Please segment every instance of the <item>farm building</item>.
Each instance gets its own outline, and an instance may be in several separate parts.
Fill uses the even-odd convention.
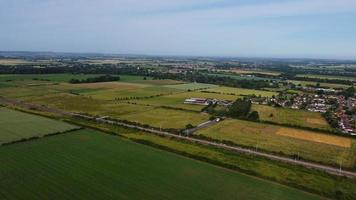
[[[227,106],[231,104],[231,101],[226,100],[212,99],[196,98],[188,98],[190,99],[185,99],[184,103],[186,104],[190,104],[203,105],[215,104],[223,106]]]
[[[184,103],[186,104],[190,104],[203,105],[209,105],[210,101],[211,100],[200,98],[187,98],[189,99],[185,99]]]

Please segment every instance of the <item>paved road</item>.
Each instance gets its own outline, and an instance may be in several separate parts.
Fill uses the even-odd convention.
[[[239,153],[243,153],[248,154],[259,156],[291,164],[303,166],[307,168],[315,169],[323,171],[332,174],[340,176],[345,176],[351,178],[356,178],[356,172],[341,170],[337,168],[325,165],[309,162],[305,161],[297,160],[290,158],[271,154],[255,151],[245,148],[233,146],[229,146],[221,143],[218,143],[186,136],[178,135],[167,132],[138,126],[115,121],[103,118],[94,118],[94,117],[81,114],[73,113],[56,109],[46,107],[38,105],[25,103],[17,100],[7,99],[0,96],[0,103],[8,105],[14,105],[22,107],[30,108],[50,112],[61,114],[74,117],[78,117],[86,119],[94,120],[98,122],[105,123],[138,129],[146,132],[164,136],[169,137],[181,139],[200,144],[212,146],[220,148]]]
[[[213,125],[219,122],[221,120],[219,119],[213,119],[215,120],[210,120],[202,123],[191,129],[185,130],[185,132],[188,136],[189,135],[199,130],[200,129]]]

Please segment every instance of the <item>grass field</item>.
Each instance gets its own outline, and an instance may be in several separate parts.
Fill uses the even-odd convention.
[[[323,87],[328,87],[337,89],[338,88],[346,88],[350,87],[350,86],[342,84],[325,83],[320,83],[320,86]],[[307,81],[297,81],[293,80],[291,81],[287,81],[293,83],[297,85],[301,84],[300,85],[302,86],[315,85],[317,84],[317,82]]]
[[[177,89],[182,90],[196,90],[200,89],[213,88],[218,86],[216,85],[211,84],[197,83],[186,83],[184,84],[169,85],[165,86],[165,87]]]
[[[275,123],[292,125],[305,127],[316,128],[327,130],[331,130],[332,129],[326,120],[322,117],[320,113],[310,112],[301,110],[297,110],[285,108],[278,108],[270,106],[252,104],[252,110],[254,110],[258,112],[260,117],[260,120],[273,122]]]
[[[50,134],[67,131],[78,128],[78,127],[62,122],[53,120],[46,118],[17,111],[9,109],[4,107],[0,107],[0,144],[12,142],[30,138],[35,137],[41,137]]]
[[[146,77],[145,76],[146,80],[144,80],[144,76],[140,76],[126,75],[120,75],[120,82],[138,83],[142,84],[155,85],[172,85],[184,83],[185,82],[179,81],[168,79],[157,80],[153,80],[152,77]]]
[[[305,77],[310,78],[327,79],[334,79],[343,80],[356,81],[356,77],[340,76],[324,75],[310,74],[304,75],[306,74],[298,74],[297,77]]]
[[[199,111],[205,106],[201,105],[196,105],[184,104],[184,100],[188,98],[206,98],[231,100],[232,101],[236,100],[239,96],[223,94],[209,93],[202,92],[198,91],[193,91],[189,92],[184,92],[167,95],[162,96],[153,98],[136,100],[130,100],[130,102],[135,102],[141,104],[148,104],[158,106],[169,106],[179,108],[187,109],[197,111]]]
[[[128,104],[123,102],[117,103],[110,101],[95,99],[88,97],[69,94],[55,94],[53,95],[49,95],[28,99],[27,98],[27,102],[41,105],[45,105],[49,107],[80,113],[87,113],[92,115],[96,115],[116,117],[120,116],[124,114],[129,114],[141,112],[153,109],[151,106],[139,105]]]
[[[85,95],[89,96],[93,98],[105,100],[112,100],[124,98],[136,98],[149,97],[159,95],[164,95],[176,93],[182,91],[177,89],[168,87],[154,86],[149,86],[145,86],[141,88],[127,89],[119,89],[103,90],[85,93]]]
[[[20,144],[16,144],[0,148],[0,160],[7,165],[0,165],[0,198],[5,199],[133,199],[238,199],[258,200],[268,198],[284,200],[321,199],[323,198],[294,189],[258,179],[208,164],[181,157],[170,153],[134,143],[112,136],[89,130],[82,130],[62,135],[59,135]]]
[[[295,129],[283,128],[281,128],[277,130],[276,134],[293,138],[309,141],[320,143],[333,145],[346,148],[351,148],[352,146],[352,139],[337,136],[333,136],[325,134],[319,133],[310,133],[310,131],[299,130]]]
[[[241,75],[233,73],[206,73],[206,75],[213,76],[222,77],[226,77],[238,80],[278,80],[274,78],[265,78],[253,76],[243,75],[243,74]]]
[[[282,73],[278,72],[271,71],[259,70],[251,70],[237,69],[233,69],[228,71],[233,72],[239,74],[258,74],[267,75],[274,76],[278,76]]]
[[[238,88],[221,86],[219,87],[217,87],[205,90],[205,91],[216,92],[224,94],[229,94],[242,95],[240,96],[247,95],[253,95],[253,94],[257,96],[262,95],[260,96],[267,97],[271,97],[272,95],[276,95],[279,93],[274,92],[258,90],[248,89]]]
[[[188,124],[197,125],[209,119],[209,115],[192,112],[183,111],[179,110],[175,110],[162,108],[149,109],[151,110],[141,112],[133,113],[125,115],[118,116],[118,118],[128,120],[134,122],[138,122],[142,124],[148,124],[154,127],[182,129]]]
[[[356,161],[356,141],[353,139],[330,135],[322,135],[323,139],[320,141],[320,134],[315,132],[283,127],[279,126],[245,121],[229,119],[203,130],[198,131],[196,134],[200,134],[220,140],[228,140],[240,145],[249,146],[255,149],[256,148],[278,153],[281,152],[287,155],[295,155],[299,154],[302,158],[330,164],[337,165],[342,161],[344,167],[352,168],[355,167]],[[351,145],[350,149],[343,147]],[[303,134],[303,138],[299,136]],[[294,134],[298,132],[301,134]]]
[[[145,133],[136,130],[105,124],[94,124],[90,122],[81,120],[77,121],[76,119],[76,123],[105,131],[110,131],[110,133],[115,133],[127,138],[147,144],[158,145],[164,148],[186,156],[192,156],[199,160],[201,159],[205,161],[209,160],[216,164],[224,166],[231,169],[244,171],[244,173],[251,173],[257,176],[261,176],[287,185],[291,185],[295,187],[301,187],[307,190],[324,195],[333,197],[337,196],[342,197],[338,199],[354,200],[356,196],[356,192],[354,189],[356,186],[355,180],[333,176],[317,171],[304,168],[296,165],[292,165],[258,157],[253,157],[253,160],[250,155],[240,154],[235,154],[221,149],[203,145],[199,145],[187,142]]]
[[[57,82],[67,82],[72,79],[85,79],[87,78],[100,76],[100,74],[2,74],[4,75],[0,75],[0,81],[14,81],[25,80],[40,79]]]
[[[190,123],[196,125],[208,120],[209,116],[193,112],[169,109],[161,108],[154,106],[150,106],[143,104],[131,104],[123,102],[115,102],[82,96],[67,94],[56,94],[35,98],[27,99],[27,102],[43,105],[54,108],[80,113],[87,113],[93,115],[108,116],[119,119],[123,119],[144,124],[148,124],[154,127],[171,128],[175,128],[180,129],[185,128],[186,125]]]
[[[0,59],[0,65],[15,65],[28,64],[32,64],[37,63],[32,61],[21,59]]]

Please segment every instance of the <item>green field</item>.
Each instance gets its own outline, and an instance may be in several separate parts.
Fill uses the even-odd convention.
[[[240,75],[233,73],[206,73],[206,75],[213,76],[222,77],[226,77],[238,80],[278,80],[274,78],[266,78],[253,76],[245,75]]]
[[[346,88],[350,87],[350,86],[342,84],[325,83],[320,83],[320,86],[323,87],[327,87],[336,89],[341,88]],[[290,81],[287,81],[293,83],[296,85],[300,85],[303,86],[314,85],[314,87],[317,83],[318,82],[306,81],[299,81],[294,80]]]
[[[13,110],[4,107],[0,107],[0,144],[12,142],[30,138],[35,137],[41,137],[50,134],[68,131],[78,128],[78,127],[62,122],[53,120],[46,118]]]
[[[197,125],[209,119],[209,115],[192,112],[177,110],[168,109],[162,108],[149,109],[151,110],[141,112],[133,113],[125,115],[118,116],[118,118],[123,119],[134,122],[138,122],[142,124],[148,124],[154,127],[182,129],[184,129],[187,124]]]
[[[138,83],[142,84],[155,85],[172,85],[184,83],[185,82],[173,80],[169,79],[155,80],[152,79],[152,77],[137,76],[131,75],[119,75],[120,77],[120,82]],[[143,79],[146,78],[146,80]]]
[[[27,99],[27,102],[33,103],[63,110],[80,113],[87,113],[92,115],[96,115],[116,117],[124,114],[128,114],[141,112],[153,109],[153,107],[144,105],[139,105],[129,104],[122,102],[115,102],[97,99],[92,98],[84,96],[68,94],[56,94],[54,95],[48,95],[40,97],[33,98]]]
[[[356,81],[356,77],[341,76],[325,75],[310,74],[304,75],[306,74],[298,74],[297,77],[304,77],[311,78],[326,79],[343,80]]]
[[[130,89],[126,89],[122,90],[117,88],[108,90],[103,90],[85,93],[85,95],[98,99],[108,100],[112,100],[126,98],[135,98],[150,97],[158,95],[165,95],[180,92],[180,90],[168,87],[154,86],[142,86],[144,87]]]
[[[154,106],[149,106],[145,104],[131,104],[124,102],[115,102],[82,96],[66,94],[57,94],[55,95],[49,95],[41,97],[28,99],[27,102],[43,105],[54,108],[80,113],[87,113],[91,115],[109,116],[114,118],[136,122],[143,124],[148,124],[154,127],[171,128],[182,129],[189,123],[196,125],[208,120],[209,116],[193,112],[170,109],[161,108]]]
[[[298,126],[305,127],[315,128],[327,130],[331,130],[332,129],[326,120],[322,117],[320,113],[310,112],[302,110],[297,110],[286,108],[280,108],[269,106],[262,105],[258,105],[254,104],[253,106],[252,104],[252,110],[254,110],[258,112],[260,117],[260,120],[264,121],[268,121],[276,123],[283,124]]]
[[[279,93],[274,92],[258,90],[248,89],[238,88],[221,86],[219,87],[211,88],[204,91],[206,91],[215,92],[225,94],[231,94],[243,96],[244,95],[253,95],[267,97],[271,97],[272,95],[276,95]]]
[[[40,79],[57,82],[67,82],[72,79],[83,79],[100,76],[102,74],[25,74],[21,75],[15,74],[3,74],[5,75],[0,75],[0,81],[18,81],[25,80]]]
[[[211,84],[197,83],[187,83],[183,84],[169,85],[168,85],[164,87],[172,88],[180,90],[196,90],[200,89],[213,88],[218,86],[216,85]]]
[[[208,164],[181,157],[170,153],[120,139],[116,137],[89,130],[82,130],[66,134],[54,136],[19,144],[15,144],[0,148],[0,159],[5,165],[0,165],[0,198],[5,199],[133,199],[241,199],[257,200],[269,198],[274,199],[289,200],[306,199],[311,200],[323,198],[294,189],[258,179]]]
[[[197,111],[201,111],[201,109],[205,106],[201,105],[198,105],[184,104],[184,100],[188,98],[203,98],[222,99],[234,101],[241,96],[223,94],[209,93],[197,91],[192,91],[190,92],[184,92],[167,95],[162,96],[153,98],[136,100],[130,100],[130,102],[134,102],[140,104],[147,104],[157,106],[167,106],[186,109]]]
[[[298,155],[305,159],[321,162],[338,166],[341,161],[344,167],[354,168],[356,163],[356,140],[342,137],[317,133],[310,131],[301,130],[279,126],[246,121],[229,119],[221,122],[221,123],[199,131],[195,133],[220,140],[227,140],[239,145],[248,146],[254,149],[256,148],[262,150],[278,153],[282,153],[286,155]],[[297,133],[303,134],[305,138],[295,137]],[[318,142],[318,137],[322,137],[327,137],[320,140],[323,142]],[[290,137],[285,135],[290,133]]]

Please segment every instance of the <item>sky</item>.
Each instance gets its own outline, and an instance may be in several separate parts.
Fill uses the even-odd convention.
[[[39,51],[101,53],[138,54],[157,55],[262,57],[317,58],[356,59],[356,0],[0,0],[0,51]]]

